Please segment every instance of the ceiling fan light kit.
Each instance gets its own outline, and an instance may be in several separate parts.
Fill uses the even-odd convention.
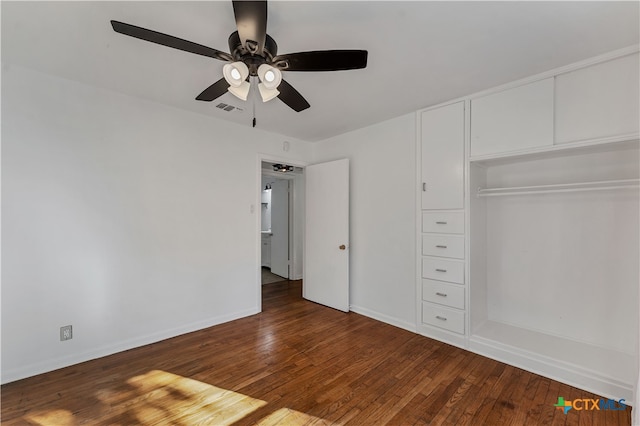
[[[249,74],[249,70],[247,66],[242,62],[238,61],[230,64],[225,64],[223,68],[223,76],[230,86],[236,87],[240,87],[244,81],[248,78]]]
[[[246,82],[244,82],[239,86],[238,87],[230,86],[228,87],[228,91],[238,98],[244,101],[246,101],[247,100],[250,89],[250,83]]]
[[[264,83],[259,83],[258,86],[259,92],[263,102],[267,102],[277,97],[280,93],[277,89],[268,89]]]
[[[258,77],[261,81],[258,85],[259,92],[264,103],[276,98],[280,93],[277,89],[282,80],[282,74],[280,70],[267,64],[263,64],[258,67]]]
[[[269,89],[273,89],[277,88],[280,84],[282,80],[282,74],[280,70],[270,65],[266,64],[263,64],[258,67],[258,76],[260,80],[265,87]]]
[[[311,107],[305,98],[294,88],[282,78],[282,71],[329,71],[361,69],[366,67],[368,52],[364,50],[335,50],[302,52],[277,55],[277,43],[266,33],[267,21],[267,1],[232,1],[237,30],[230,35],[228,41],[230,54],[222,51],[162,33],[113,20],[111,24],[114,31],[129,36],[180,50],[228,62],[223,68],[223,77],[211,85],[197,96],[196,100],[209,102],[229,92],[246,102],[251,85],[251,77],[258,77],[260,81],[258,87],[262,100],[266,102],[277,97],[297,113]]]
[[[224,65],[223,70],[223,74],[224,78],[229,85],[228,91],[240,99],[245,101],[247,100],[250,87],[250,82],[245,81],[249,76],[249,68],[242,62],[237,61],[233,63]]]

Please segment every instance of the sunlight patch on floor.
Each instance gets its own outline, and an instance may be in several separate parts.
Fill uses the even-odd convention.
[[[285,425],[289,426],[308,425],[336,425],[337,423],[328,421],[321,418],[317,417],[301,412],[287,408],[281,408],[268,416],[260,420],[256,425],[260,426]]]
[[[267,402],[236,392],[221,388],[196,380],[159,370],[154,370],[132,377],[115,387],[98,389],[93,395],[102,412],[102,417],[106,424],[167,424],[183,426],[198,424],[222,426],[234,424],[258,409],[266,406]],[[35,425],[69,426],[86,423],[89,419],[81,414],[85,409],[67,407],[68,409],[41,410],[29,412],[23,416],[22,420]],[[324,419],[288,408],[279,408],[260,420],[257,424],[262,426],[277,425],[326,425],[335,424]]]
[[[45,410],[39,411],[25,415],[23,418],[31,424],[46,425],[71,426],[76,424],[72,413],[69,410],[59,409],[57,410]]]
[[[159,370],[154,370],[142,375],[133,377],[126,382],[136,388],[141,398],[134,410],[135,417],[143,423],[173,419],[172,423],[185,425],[199,423],[222,425],[228,425],[237,421],[266,404],[266,402],[235,392],[217,387],[212,385]]]

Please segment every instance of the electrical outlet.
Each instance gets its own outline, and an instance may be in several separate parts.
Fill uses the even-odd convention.
[[[63,341],[72,339],[72,325],[68,325],[66,326],[60,327],[60,341]]]

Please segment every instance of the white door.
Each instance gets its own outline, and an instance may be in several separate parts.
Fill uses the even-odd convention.
[[[306,196],[305,219],[305,250],[303,292],[304,298],[345,312],[349,312],[349,159],[335,161],[309,166],[305,169]]]
[[[271,272],[284,278],[289,279],[289,213],[288,180],[277,180],[272,183],[271,200],[271,229],[272,233],[271,240]]]

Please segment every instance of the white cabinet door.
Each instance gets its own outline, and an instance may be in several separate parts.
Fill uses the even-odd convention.
[[[463,165],[464,157],[464,101],[454,104],[423,112],[421,116],[422,202],[422,209],[463,209],[464,169]]]
[[[553,132],[554,78],[546,79],[471,100],[471,144],[470,153],[471,157],[549,146],[553,145]]]
[[[637,134],[639,130],[639,79],[639,54],[630,55],[557,76],[556,81],[556,124],[555,135],[557,144],[633,134]]]

